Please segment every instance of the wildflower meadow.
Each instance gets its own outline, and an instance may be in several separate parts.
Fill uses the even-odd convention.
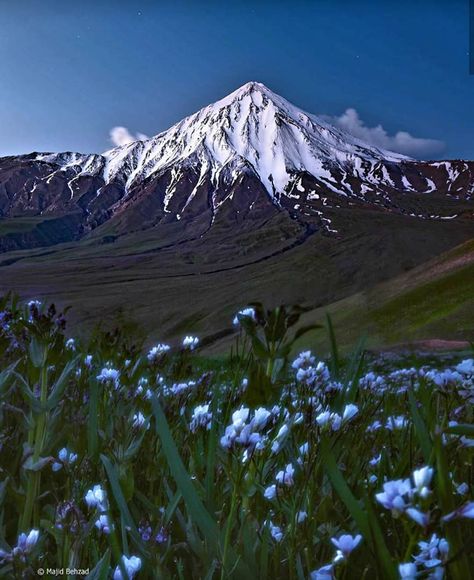
[[[447,365],[414,360],[409,367],[368,355],[361,343],[350,355],[340,354],[331,321],[319,332],[327,333],[330,355],[324,358],[315,351],[296,349],[314,327],[300,327],[303,308],[286,306],[267,311],[259,304],[248,305],[228,322],[235,328],[235,342],[226,357],[204,358],[199,336],[184,336],[179,344],[160,343],[159,329],[152,349],[123,330],[94,332],[86,339],[79,339],[57,308],[35,301],[25,303],[10,295],[0,299],[0,577],[17,579],[66,575],[96,579],[293,579],[297,580],[450,578],[464,580],[474,577],[474,423],[474,359],[470,355]]]

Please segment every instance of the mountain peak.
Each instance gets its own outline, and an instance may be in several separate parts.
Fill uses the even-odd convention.
[[[224,107],[243,100],[244,98],[249,97],[251,102],[258,106],[262,104],[263,100],[270,101],[277,105],[279,107],[285,107],[291,104],[277,94],[272,91],[262,83],[255,81],[249,81],[218,101],[208,106],[214,108]]]
[[[95,156],[88,161],[83,173],[100,164],[103,168],[103,176],[106,183],[115,182],[123,184],[127,191],[146,179],[182,165],[199,167],[203,174],[208,173],[215,184],[226,174],[232,182],[242,168],[258,177],[274,202],[295,185],[298,175],[305,173],[346,195],[348,186],[334,186],[334,173],[358,176],[362,168],[368,173],[376,163],[400,163],[408,158],[375,148],[332,126],[323,120],[302,110],[257,81],[249,81],[222,99],[203,108],[151,139],[138,141],[107,151],[101,156]],[[63,165],[77,165],[77,159],[62,159],[55,157]],[[51,162],[55,156],[47,156]]]
[[[269,91],[269,89],[262,83],[255,81],[249,81],[243,85],[238,89],[236,89],[240,92],[245,92],[257,90],[258,91]]]
[[[419,209],[410,195],[443,191],[459,196],[459,191],[468,198],[472,197],[474,171],[469,165],[454,162],[418,163],[403,156],[373,147],[299,108],[256,81],[249,81],[222,99],[205,107],[152,138],[133,142],[107,151],[101,155],[84,155],[76,153],[36,154],[20,162],[35,166],[25,183],[20,173],[2,192],[0,180],[0,216],[6,192],[23,190],[17,201],[8,202],[12,211],[37,211],[79,208],[86,212],[86,220],[93,227],[111,215],[121,215],[129,207],[136,207],[135,220],[147,216],[150,208],[157,213],[153,219],[182,220],[210,212],[210,228],[218,214],[242,216],[241,212],[276,206],[290,211],[304,221],[314,220],[329,233],[334,231],[326,214],[330,209],[357,204],[392,211],[401,204],[405,213],[417,217]],[[423,218],[454,219],[455,215],[441,216],[424,212]]]

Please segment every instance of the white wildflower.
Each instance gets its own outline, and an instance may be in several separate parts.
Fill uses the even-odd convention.
[[[422,512],[418,509],[414,508],[406,508],[406,512],[409,517],[421,526],[425,528],[429,525],[430,520],[429,513]]]
[[[149,362],[154,362],[164,354],[169,351],[171,347],[167,344],[165,344],[159,343],[150,350],[147,355],[147,358]]]
[[[96,526],[99,531],[107,535],[110,534],[113,529],[113,524],[109,521],[109,517],[107,515],[103,514],[99,516],[94,525]]]
[[[76,350],[76,346],[74,338],[69,338],[66,342],[65,344],[66,348],[72,351],[74,351]]]
[[[96,377],[98,381],[104,384],[108,383],[113,385],[117,388],[119,384],[120,371],[108,367],[104,367],[101,371],[99,375]]]
[[[431,467],[425,466],[413,472],[413,479],[415,486],[417,492],[419,496],[425,499],[431,492],[429,488],[434,471]]]
[[[147,420],[143,414],[139,411],[133,415],[132,423],[132,427],[136,429],[138,429],[142,428],[145,424]],[[147,428],[148,429],[149,428],[149,424],[148,423]]]
[[[53,471],[58,471],[62,469],[63,465],[71,465],[76,462],[77,458],[77,454],[70,451],[66,448],[63,448],[59,451],[58,456],[59,462],[55,461],[52,465]]]
[[[193,350],[198,346],[199,342],[199,338],[191,336],[187,336],[183,339],[182,344],[183,348],[188,349],[192,351]]]
[[[428,542],[424,541],[419,542],[420,551],[418,555],[414,558],[416,563],[419,565],[423,565],[425,568],[430,569],[438,566],[444,564],[447,560],[449,549],[449,544],[444,538],[438,538],[436,534],[433,534],[431,538]]]
[[[235,326],[239,325],[241,321],[243,318],[247,318],[251,320],[256,321],[256,314],[255,309],[251,307],[247,307],[247,308],[240,310],[235,316],[233,320],[233,325]]]
[[[98,508],[102,511],[107,511],[107,495],[99,483],[91,489],[89,489],[85,496],[85,501],[89,508]]]
[[[402,513],[409,505],[413,492],[409,478],[404,480],[397,480],[385,482],[383,486],[383,492],[375,494],[376,500],[380,503],[387,509],[391,510],[396,515]]]
[[[474,375],[474,359],[465,359],[455,367],[457,372],[463,375],[467,375],[469,376]]]
[[[398,565],[399,576],[401,580],[415,580],[417,576],[417,565],[414,563],[403,563]]]
[[[264,493],[264,497],[268,500],[272,500],[276,498],[277,494],[277,488],[275,484],[271,485],[265,489]]]
[[[310,580],[334,580],[334,568],[333,564],[328,564],[316,570],[311,572],[310,576]]]
[[[207,404],[199,405],[194,409],[189,427],[192,433],[196,432],[198,428],[202,428],[208,430],[210,430],[212,423],[212,412],[209,411],[211,405]]]
[[[286,466],[284,470],[279,471],[276,476],[276,480],[280,485],[291,486],[294,484],[294,468],[291,463]]]
[[[141,569],[142,563],[140,558],[136,556],[132,556],[129,558],[123,555],[122,560],[125,570],[128,576],[129,580],[132,580],[139,571]],[[124,580],[120,567],[121,566],[117,566],[114,571],[113,580]]]
[[[348,534],[344,534],[337,538],[332,538],[331,541],[336,548],[338,552],[340,552],[343,558],[346,559],[351,553],[360,543],[362,541],[362,537],[360,534],[353,536]]]

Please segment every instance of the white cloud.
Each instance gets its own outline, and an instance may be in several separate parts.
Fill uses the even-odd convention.
[[[438,155],[442,153],[446,148],[446,144],[442,141],[432,139],[418,138],[405,131],[399,131],[393,135],[389,135],[385,129],[380,125],[373,127],[368,127],[360,117],[357,111],[353,108],[349,108],[340,116],[323,116],[323,118],[333,125],[346,131],[356,137],[371,145],[413,157],[420,158]]]
[[[137,140],[143,140],[148,139],[147,135],[141,133],[137,133],[134,136],[126,127],[120,126],[116,126],[111,129],[109,133],[110,140],[114,146],[122,146]]]

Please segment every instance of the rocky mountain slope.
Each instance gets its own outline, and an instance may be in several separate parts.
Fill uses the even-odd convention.
[[[474,163],[462,161],[420,162],[370,146],[294,106],[259,83],[250,82],[220,101],[206,107],[153,138],[109,150],[101,155],[72,153],[45,154],[39,153],[0,159],[0,217],[68,217],[62,241],[81,237],[108,221],[115,233],[122,234],[180,220],[195,223],[196,234],[203,235],[217,220],[236,221],[276,210],[284,210],[292,218],[330,234],[341,233],[329,210],[357,206],[398,213],[421,219],[448,220],[472,212],[465,202],[471,199],[474,189]],[[45,244],[45,238],[33,232],[30,236],[17,237],[16,248]],[[3,250],[16,247],[3,240]]]

